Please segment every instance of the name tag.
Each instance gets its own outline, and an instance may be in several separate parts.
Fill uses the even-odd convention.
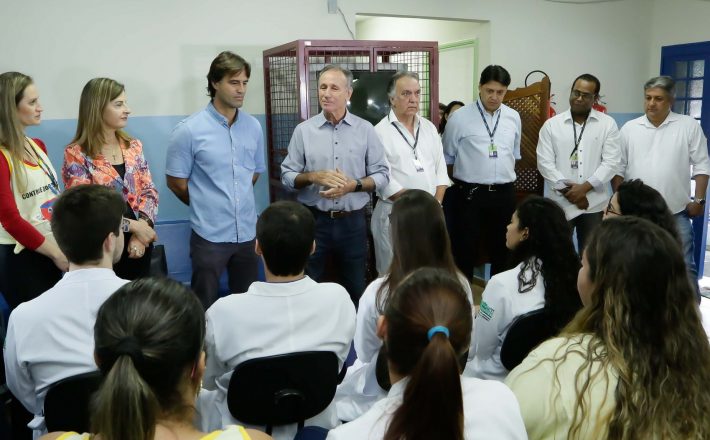
[[[424,168],[421,163],[417,158],[414,158],[413,161],[414,166],[417,172],[424,172]]]
[[[571,167],[573,169],[578,169],[578,155],[576,152],[570,157]]]
[[[489,158],[496,158],[498,157],[497,152],[497,146],[493,143],[492,142],[489,146],[488,153],[489,151]]]

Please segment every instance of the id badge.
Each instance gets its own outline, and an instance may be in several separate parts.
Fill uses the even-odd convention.
[[[574,153],[571,157],[570,159],[571,163],[571,168],[574,169],[578,169],[578,157],[577,153]]]
[[[489,154],[489,158],[497,158],[497,148],[495,144],[493,143],[492,142],[489,146],[489,151],[488,149]]]
[[[417,172],[424,172],[424,169],[420,161],[416,158],[414,158],[413,161],[414,166]]]

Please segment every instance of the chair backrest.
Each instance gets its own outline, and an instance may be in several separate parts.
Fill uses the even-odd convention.
[[[339,372],[337,356],[333,352],[311,351],[272,356],[248,360],[236,366],[229,383],[227,399],[230,413],[242,423],[267,426],[267,434],[274,426],[297,423],[302,427],[305,420],[322,412],[331,402],[335,394]]]
[[[95,371],[66,378],[57,382],[50,386],[46,395],[44,405],[44,411],[45,423],[49,432],[61,431],[90,432],[90,412],[89,408],[91,399],[94,393],[100,386],[103,378],[99,371]]]
[[[545,340],[553,336],[555,332],[547,317],[544,309],[538,309],[526,313],[517,317],[513,322],[510,327],[503,342],[500,355],[503,366],[510,371],[522,362],[523,359],[538,345]]]

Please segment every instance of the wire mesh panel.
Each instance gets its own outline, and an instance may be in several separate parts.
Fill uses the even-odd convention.
[[[265,84],[266,116],[269,157],[269,181],[271,200],[292,199],[294,194],[284,190],[280,183],[280,166],[287,154],[288,143],[297,124],[319,112],[317,79],[321,70],[328,64],[338,65],[352,71],[354,76],[354,91],[348,106],[349,111],[375,124],[389,112],[389,103],[386,94],[386,84],[390,76],[398,70],[410,70],[419,74],[422,88],[420,114],[438,125],[438,113],[431,111],[438,101],[438,44],[434,42],[423,42],[328,40],[299,40],[264,51],[263,59]]]
[[[421,91],[420,108],[420,115],[431,120],[432,85],[431,78],[431,73],[432,67],[430,51],[405,50],[398,49],[396,50],[375,48],[376,60],[376,67],[378,71],[388,71],[393,73],[399,71],[410,71],[419,74]]]

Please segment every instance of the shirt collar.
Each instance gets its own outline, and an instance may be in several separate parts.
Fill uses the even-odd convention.
[[[650,128],[658,128],[676,121],[680,119],[680,115],[672,111],[670,111],[668,115],[664,121],[657,127],[649,120],[645,113],[639,122],[640,124]]]
[[[222,114],[218,112],[214,105],[212,101],[210,101],[207,106],[206,110],[215,120],[225,127],[229,127],[229,121]],[[235,120],[233,125],[236,124],[239,118],[239,109],[237,109]]]
[[[561,114],[565,122],[572,120],[573,120],[571,112],[571,110],[569,109],[567,110]],[[599,112],[596,110],[592,109],[589,114],[588,118],[591,119],[599,120]]]
[[[483,111],[484,114],[489,114],[485,108],[485,107],[479,97],[476,101],[480,107],[481,111]],[[501,111],[504,105],[502,102],[501,104],[498,108],[493,114],[493,116],[494,116]],[[475,111],[478,111],[478,107],[477,110]]]
[[[393,109],[390,109],[390,111],[387,117],[389,122],[397,124],[403,127],[404,127],[404,123],[403,125],[398,119]],[[415,118],[414,128],[416,132],[416,130],[419,125],[420,121],[420,116],[416,113]]]
[[[263,282],[257,281],[252,284],[257,287],[257,294],[263,296],[289,296],[306,292],[312,288],[313,282],[311,278],[306,275],[301,279],[289,282],[272,283],[270,282]],[[251,287],[248,292],[252,294]]]
[[[325,117],[324,113],[322,110],[319,114],[314,117],[316,123],[318,127],[320,127],[327,123],[331,123]],[[345,117],[337,124],[339,125],[344,122],[351,126],[355,125],[354,124],[354,116],[346,108],[346,112]]]

